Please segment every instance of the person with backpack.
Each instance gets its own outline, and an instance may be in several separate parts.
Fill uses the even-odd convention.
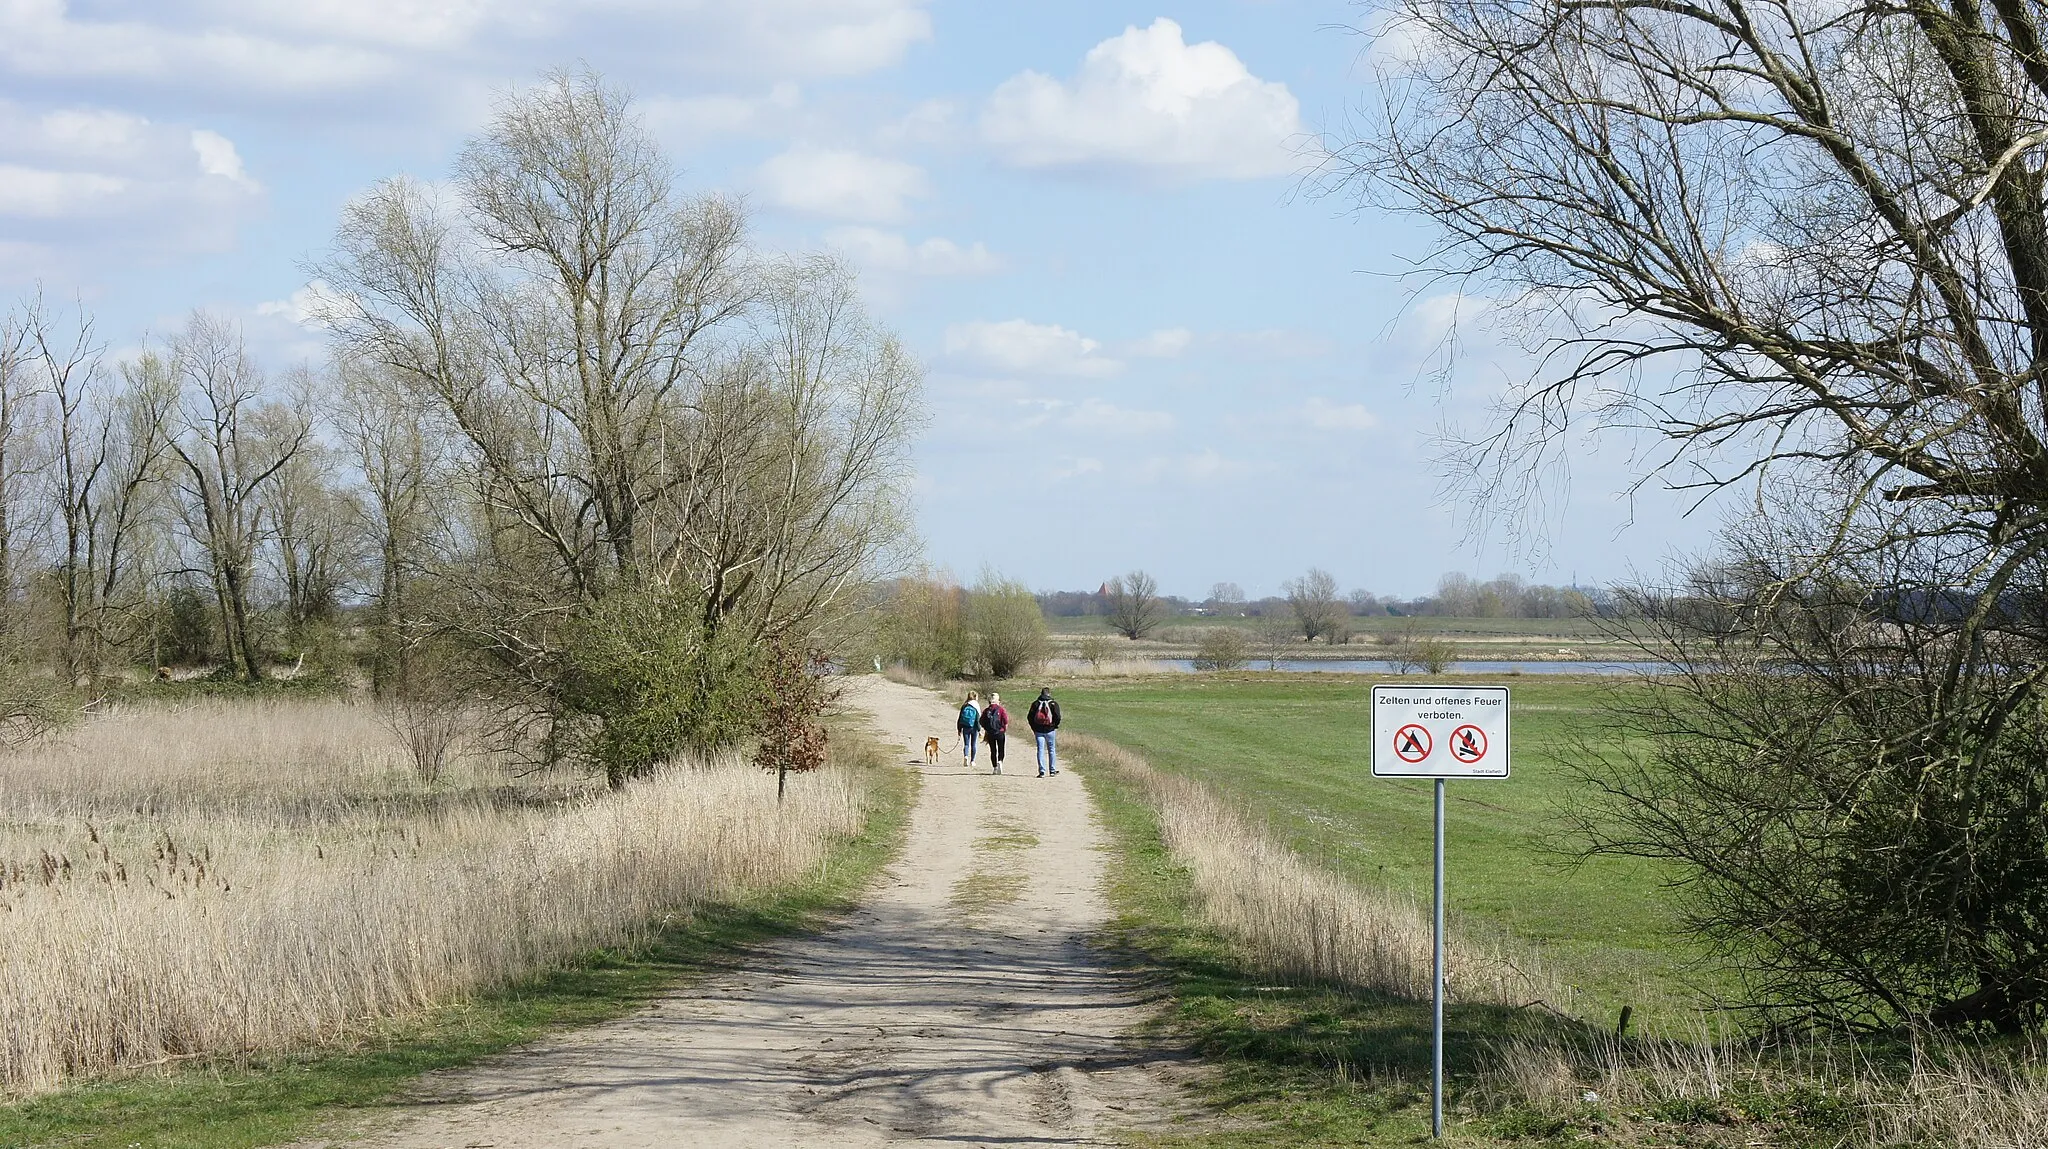
[[[1000,694],[992,692],[981,712],[980,721],[981,729],[991,752],[992,773],[1001,775],[1006,746],[1006,734],[1009,718],[1007,711],[1000,703]]]
[[[1043,687],[1027,712],[1027,723],[1034,734],[1039,777],[1056,776],[1059,772],[1057,768],[1055,735],[1061,720],[1059,705],[1053,698],[1049,687]]]
[[[978,705],[978,692],[971,690],[967,693],[965,702],[959,712],[956,724],[961,740],[964,765],[972,765],[975,760],[979,731],[980,711]]]

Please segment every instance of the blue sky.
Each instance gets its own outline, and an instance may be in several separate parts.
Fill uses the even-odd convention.
[[[907,0],[0,0],[0,289],[82,295],[117,349],[175,327],[199,305],[240,318],[262,358],[278,369],[320,353],[294,303],[346,200],[397,172],[437,180],[501,91],[553,67],[587,65],[630,89],[692,187],[745,194],[767,247],[835,247],[860,266],[871,304],[926,362],[932,420],[916,452],[919,525],[932,561],[967,579],[989,566],[1045,589],[1089,586],[1139,566],[1190,597],[1227,578],[1258,596],[1314,565],[1378,593],[1420,594],[1446,569],[1599,583],[1702,547],[1719,517],[1654,488],[1629,497],[1630,443],[1616,436],[1574,448],[1568,486],[1514,543],[1507,523],[1470,521],[1440,489],[1439,429],[1479,421],[1526,355],[1487,324],[1488,304],[1402,275],[1431,242],[1412,219],[1359,209],[1304,179],[1306,145],[1372,98],[1365,8],[1318,0],[1214,0],[1180,5]],[[1455,315],[1458,357],[1448,385],[1431,373]]]

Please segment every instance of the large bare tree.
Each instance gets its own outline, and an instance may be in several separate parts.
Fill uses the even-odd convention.
[[[1157,580],[1144,570],[1134,570],[1128,574],[1113,577],[1104,584],[1105,620],[1112,629],[1134,641],[1148,636],[1159,627],[1166,614],[1165,605],[1158,595]]]
[[[262,373],[249,358],[238,330],[226,320],[196,312],[172,345],[172,365],[179,387],[178,430],[169,443],[179,462],[177,483],[188,534],[205,556],[224,631],[229,658],[241,676],[253,681],[265,677],[254,631],[253,595],[258,547],[264,537],[265,500],[275,476],[305,447],[311,435],[310,413],[264,400]]]
[[[739,205],[723,196],[687,196],[625,99],[594,76],[559,73],[503,101],[489,127],[464,150],[450,202],[402,179],[384,183],[346,209],[332,256],[314,269],[331,288],[324,316],[344,357],[386,377],[418,402],[451,446],[450,465],[469,493],[437,572],[436,614],[544,699],[558,699],[566,622],[614,593],[657,594],[690,602],[704,652],[773,636],[805,641],[853,606],[848,587],[866,578],[907,530],[902,487],[908,436],[917,419],[920,369],[891,336],[865,317],[848,270],[827,258],[765,258],[750,250]],[[671,602],[647,617],[678,618]]]
[[[2048,222],[2044,222],[2044,145],[2048,145],[2048,63],[2037,6],[1993,0],[1759,4],[1721,0],[1394,0],[1385,12],[1383,126],[1332,150],[1333,171],[1372,197],[1427,215],[1447,239],[1431,265],[1462,287],[1505,303],[1537,346],[1524,387],[1466,457],[1479,490],[1518,499],[1582,426],[1628,424],[1662,437],[1671,449],[1652,471],[1679,486],[1707,490],[1763,475],[1825,468],[1853,479],[1852,498],[1933,501],[1959,531],[2048,542],[2048,458],[2041,437],[2048,382]]]

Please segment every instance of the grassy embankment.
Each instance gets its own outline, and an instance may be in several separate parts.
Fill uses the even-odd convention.
[[[92,721],[43,753],[13,760],[0,814],[0,857],[17,861],[46,849],[75,863],[50,881],[18,868],[5,890],[10,931],[4,992],[10,1064],[30,1089],[45,1065],[74,1063],[62,1088],[0,1106],[0,1145],[244,1147],[289,1139],[354,1110],[389,1103],[421,1072],[467,1063],[562,1026],[616,1017],[750,942],[813,925],[850,902],[898,843],[911,783],[854,730],[841,730],[832,771],[797,783],[823,804],[774,814],[772,781],[728,768],[685,781],[689,792],[651,782],[621,796],[579,791],[576,781],[521,782],[478,760],[431,785],[406,777],[359,708],[326,699],[274,710],[223,701],[220,713],[128,711]],[[413,938],[406,987],[439,986],[417,1003],[369,1000],[362,1015],[336,1014],[293,1034],[261,1033],[216,1043],[204,1002],[217,997],[224,1022],[274,1000],[289,1007],[305,963],[269,962],[264,930],[236,929],[249,916],[282,913],[299,934],[329,928]],[[493,931],[475,907],[515,903],[516,893],[475,885],[519,857],[543,863],[561,912],[542,908],[549,939],[536,947],[533,930]],[[806,829],[764,837],[748,817],[729,820],[743,840],[699,827],[695,805],[732,801],[738,788],[761,800],[767,818]],[[103,950],[83,962],[109,991],[59,1000],[79,1024],[64,1032],[37,1029],[81,948]],[[206,985],[226,962],[177,964],[193,940],[247,948],[216,995]],[[468,926],[457,953],[440,934],[374,916],[423,908]],[[311,970],[316,994],[356,989],[347,979],[388,977],[350,960],[348,970]],[[647,921],[619,921],[614,898],[629,906],[668,899]],[[140,852],[155,834],[182,845],[177,861]],[[614,858],[659,856],[665,861],[619,870]],[[503,847],[507,857],[463,860],[462,852]],[[142,1038],[170,1046],[148,1066]],[[673,819],[676,834],[633,828]],[[108,881],[93,882],[87,872],[120,864]],[[137,948],[119,942],[125,932],[155,943]],[[136,1000],[149,1000],[151,1017],[134,1018]],[[452,960],[436,969],[437,946]],[[125,760],[105,751],[128,744]]]
[[[1406,938],[1409,966],[1427,970],[1420,901],[1429,880],[1429,800],[1426,784],[1374,782],[1361,747],[1364,681],[1176,678],[1068,688],[1069,727],[1115,740],[1113,745],[1073,739],[1085,777],[1118,844],[1113,883],[1118,942],[1169,985],[1173,1006],[1163,1023],[1216,1063],[1206,1097],[1229,1120],[1205,1133],[1155,1139],[1159,1144],[1215,1146],[1408,1145],[1427,1137],[1428,1013],[1425,976],[1387,977],[1385,958],[1340,969],[1325,953],[1332,938]],[[1822,1086],[1756,1070],[1737,1050],[1658,1041],[1607,1042],[1611,1002],[1654,1000],[1674,1030],[1687,997],[1686,958],[1652,874],[1625,865],[1560,870],[1550,847],[1549,804],[1568,784],[1556,755],[1567,726],[1596,719],[1599,683],[1517,681],[1516,778],[1506,783],[1453,785],[1450,823],[1454,928],[1468,958],[1454,956],[1453,977],[1484,963],[1487,938],[1544,961],[1529,983],[1556,994],[1561,979],[1581,985],[1575,1003],[1591,1020],[1563,1018],[1476,983],[1447,1016],[1452,1141],[1472,1145],[1837,1145],[1869,1124],[1839,1077]],[[1188,824],[1187,794],[1195,802],[1247,808],[1242,826]],[[1296,886],[1323,883],[1325,891],[1262,921],[1245,921],[1245,911],[1294,899]],[[1116,746],[1143,749],[1153,768],[1129,761]],[[1579,1097],[1589,1083],[1609,1096]]]
[[[1615,683],[1529,675],[1513,679],[1514,775],[1509,781],[1455,782],[1448,786],[1447,822],[1449,901],[1453,919],[1466,933],[1511,938],[1577,990],[1557,1007],[1575,1015],[1613,1019],[1622,1004],[1634,1005],[1638,1022],[1687,1017],[1699,997],[1688,969],[1696,953],[1674,933],[1668,898],[1648,865],[1608,858],[1570,865],[1555,814],[1576,788],[1562,753],[1570,732],[1593,733],[1601,723],[1601,695]],[[1244,803],[1289,846],[1312,862],[1366,885],[1426,900],[1432,880],[1430,783],[1373,779],[1367,738],[1369,680],[1241,675],[1138,679],[1089,685],[1070,703],[1074,727],[1139,752],[1158,769],[1192,778]]]

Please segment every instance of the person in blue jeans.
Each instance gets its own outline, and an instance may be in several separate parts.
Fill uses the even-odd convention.
[[[963,764],[970,765],[974,764],[979,736],[980,710],[978,704],[978,692],[970,690],[957,718],[957,728],[962,742]]]
[[[1049,687],[1043,687],[1027,712],[1027,722],[1034,734],[1039,777],[1054,776],[1058,774],[1056,754],[1056,733],[1061,721],[1059,703],[1052,697]]]

